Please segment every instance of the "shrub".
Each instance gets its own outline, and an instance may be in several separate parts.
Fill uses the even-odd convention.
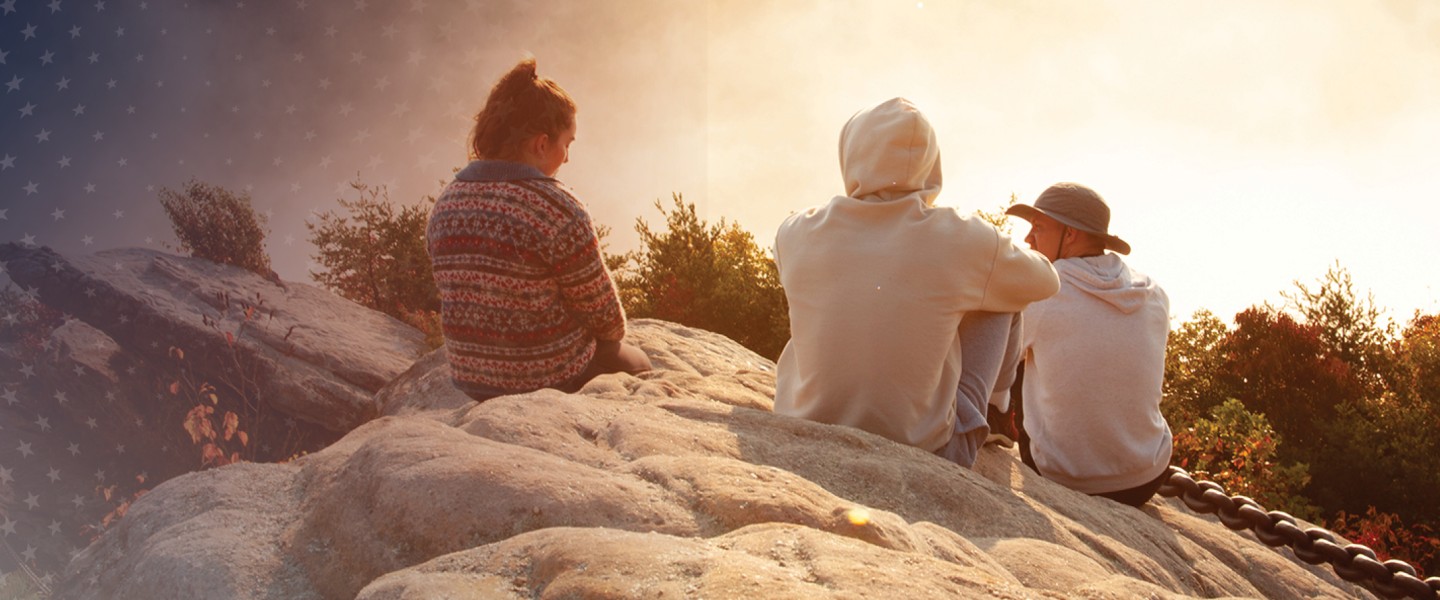
[[[237,266],[267,277],[271,275],[271,262],[264,250],[264,217],[254,212],[248,194],[237,194],[223,188],[194,180],[185,183],[183,194],[163,187],[159,194],[159,199],[179,241],[179,250],[213,262]]]
[[[1313,519],[1319,512],[1299,494],[1309,480],[1308,467],[1303,464],[1281,465],[1276,462],[1275,455],[1281,441],[1263,415],[1249,412],[1239,400],[1230,399],[1210,411],[1210,417],[1196,420],[1194,424],[1175,433],[1173,462],[1199,478],[1212,480],[1224,486],[1228,493],[1249,496],[1268,509],[1285,511],[1303,518]]]
[[[658,200],[655,205],[665,218],[666,230],[656,232],[642,219],[637,219],[636,230],[641,236],[642,249],[606,261],[615,273],[616,284],[628,316],[663,319],[719,333],[770,359],[777,358],[789,338],[788,307],[773,258],[758,247],[752,235],[733,223],[708,224],[698,217],[694,203],[685,203],[678,193],[673,196],[674,210],[667,212]]]
[[[425,232],[434,198],[427,198],[430,204],[396,207],[390,202],[386,186],[374,188],[356,181],[350,185],[360,193],[355,200],[337,199],[347,213],[343,215],[328,211],[318,215],[319,223],[307,222],[311,242],[319,251],[313,258],[326,269],[310,274],[317,282],[341,296],[414,325],[413,312],[438,312],[440,307],[439,293],[434,281],[426,243]],[[434,318],[422,315],[421,322]]]

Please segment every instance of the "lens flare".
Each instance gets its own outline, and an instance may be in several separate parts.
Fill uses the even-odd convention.
[[[871,516],[868,510],[862,507],[855,507],[846,512],[847,518],[852,525],[859,526],[864,526],[869,524]]]

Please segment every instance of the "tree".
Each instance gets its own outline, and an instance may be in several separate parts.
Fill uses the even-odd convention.
[[[1362,299],[1357,296],[1350,273],[1337,263],[1329,268],[1323,277],[1313,288],[1298,281],[1294,282],[1296,291],[1281,294],[1299,313],[1307,324],[1315,327],[1321,342],[1329,355],[1351,366],[1372,395],[1379,393],[1384,385],[1384,378],[1392,375],[1393,364],[1387,351],[1387,340],[1394,335],[1394,326],[1387,321],[1382,324],[1382,311],[1375,305],[1373,293]]]
[[[1207,310],[1201,309],[1178,328],[1170,333],[1167,343],[1162,409],[1168,422],[1175,426],[1183,426],[1192,423],[1236,393],[1220,375],[1225,362],[1224,345],[1231,334],[1224,322]]]
[[[655,205],[665,219],[667,229],[656,232],[642,219],[637,218],[635,227],[640,236],[642,247],[617,259],[609,259],[623,303],[630,317],[654,317],[712,331],[726,336],[768,358],[775,359],[789,338],[788,308],[773,258],[756,244],[753,236],[731,221],[708,224],[698,217],[694,203],[685,203],[680,195],[675,193],[673,210],[667,211],[658,200]]]
[[[183,194],[164,187],[159,193],[159,200],[172,225],[179,242],[179,250],[213,262],[237,266],[267,277],[271,276],[271,262],[264,249],[264,217],[254,212],[249,194],[237,194],[223,188],[195,180],[185,183]]]
[[[397,207],[390,201],[386,186],[374,188],[356,181],[350,185],[360,194],[354,201],[339,197],[338,202],[349,213],[342,215],[328,210],[318,215],[319,222],[306,222],[311,242],[318,249],[314,259],[326,269],[310,275],[323,286],[350,300],[402,320],[413,321],[416,313],[438,312],[440,308],[439,294],[434,282],[425,234],[433,198],[426,198],[429,204]]]
[[[1330,355],[1321,339],[1318,326],[1299,323],[1288,314],[1267,306],[1258,306],[1243,311],[1235,317],[1236,328],[1223,345],[1225,356],[1220,378],[1223,385],[1233,391],[1249,410],[1262,413],[1288,443],[1280,452],[1289,461],[1311,461],[1328,441],[1316,425],[1334,420],[1340,405],[1362,398],[1365,390],[1348,364]]]

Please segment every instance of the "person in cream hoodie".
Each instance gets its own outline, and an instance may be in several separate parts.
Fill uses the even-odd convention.
[[[934,204],[942,181],[938,143],[931,124],[910,102],[897,97],[854,115],[841,131],[839,154],[846,194],[790,216],[779,227],[774,248],[779,277],[789,303],[791,338],[778,360],[775,412],[822,422],[855,427],[942,455],[968,468],[988,432],[984,414],[1006,357],[1018,362],[1018,334],[1014,313],[1057,292],[1058,277],[1046,257],[1021,247],[980,218]]]
[[[1053,261],[1062,281],[1059,294],[1031,305],[1022,314],[1025,355],[1021,400],[1022,428],[1020,444],[1022,460],[1041,475],[1083,493],[1102,496],[1137,507],[1148,501],[1162,484],[1172,452],[1172,434],[1160,410],[1169,319],[1168,296],[1152,279],[1128,267],[1119,255],[1129,253],[1130,245],[1107,231],[1111,212],[1101,196],[1087,186],[1063,182],[1046,189],[1031,206],[1017,203],[1006,211],[1032,223],[1026,242]]]

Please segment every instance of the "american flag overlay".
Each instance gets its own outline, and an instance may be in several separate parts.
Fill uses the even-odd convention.
[[[156,196],[164,189],[179,190],[192,179],[248,194],[270,233],[266,245],[282,278],[301,281],[312,267],[305,222],[317,212],[336,209],[335,199],[355,194],[350,182],[385,187],[392,202],[421,202],[466,162],[465,142],[472,119],[494,79],[527,53],[543,54],[542,75],[547,64],[575,63],[596,50],[573,33],[579,28],[618,28],[628,18],[588,2],[388,0],[0,0],[0,241],[76,254],[118,247],[166,248],[175,242]],[[50,337],[15,342],[0,363],[0,597],[14,590],[43,590],[57,581],[67,561],[96,534],[106,513],[168,475],[138,469],[142,452],[194,452],[146,439],[147,430],[183,434],[177,422],[156,423],[140,415],[100,408],[127,394],[160,397],[142,365],[113,373],[123,384],[106,390],[90,366],[60,353]],[[67,315],[44,313],[12,288],[0,309],[0,327],[63,322]],[[120,427],[134,431],[135,443],[98,446],[95,432]],[[626,7],[641,13],[673,11],[662,3],[640,2]],[[104,353],[105,339],[84,339],[71,345]]]

